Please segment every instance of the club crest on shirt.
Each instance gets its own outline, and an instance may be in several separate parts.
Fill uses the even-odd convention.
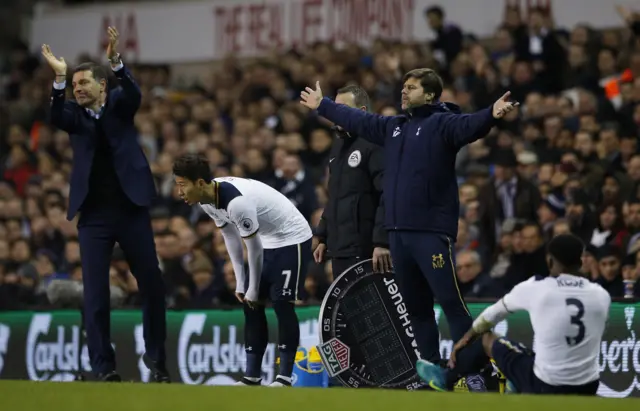
[[[357,167],[360,164],[362,155],[361,154],[360,150],[355,150],[355,151],[351,153],[348,159],[348,165],[353,168]]]
[[[252,221],[248,218],[244,218],[246,219],[241,220],[240,224],[242,228],[246,230],[247,231],[252,231],[252,227],[253,225]]]

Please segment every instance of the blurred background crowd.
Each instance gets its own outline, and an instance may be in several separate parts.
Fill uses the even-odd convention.
[[[434,42],[413,44],[376,41],[368,50],[351,45],[337,51],[330,44],[318,44],[301,51],[291,51],[247,63],[228,58],[213,72],[210,84],[183,88],[171,86],[169,68],[129,65],[143,90],[143,102],[135,120],[157,183],[159,197],[152,211],[158,256],[167,286],[167,298],[171,308],[205,308],[234,306],[235,277],[221,237],[210,220],[198,207],[188,207],[178,198],[171,172],[173,159],[185,152],[203,152],[215,167],[215,176],[233,175],[266,181],[288,197],[315,228],[327,199],[326,167],[333,138],[328,124],[298,104],[299,91],[319,79],[327,96],[348,83],[357,83],[369,92],[375,111],[387,115],[398,114],[402,73],[418,67],[436,68],[447,84],[441,100],[456,103],[468,112],[488,106],[508,89],[522,105],[485,138],[462,149],[457,160],[461,203],[456,262],[461,291],[469,298],[496,298],[533,274],[546,274],[545,243],[552,235],[572,231],[588,245],[583,268],[585,275],[603,285],[613,297],[640,296],[640,190],[640,153],[638,145],[640,118],[640,19],[622,8],[620,28],[598,32],[585,25],[557,28],[545,9],[533,10],[524,20],[518,9],[508,9],[493,38],[479,39],[445,18],[446,7],[425,9],[424,20],[437,34]],[[82,279],[76,224],[65,220],[72,152],[67,134],[46,124],[53,73],[25,45],[15,44],[2,68],[0,98],[0,308],[13,309],[46,306],[46,285],[53,279]],[[110,275],[112,286],[122,292],[125,306],[138,305],[137,288],[121,250],[115,249]],[[319,304],[333,277],[330,264],[312,265],[306,282],[307,304]]]

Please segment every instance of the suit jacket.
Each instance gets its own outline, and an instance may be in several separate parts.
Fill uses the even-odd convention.
[[[142,92],[125,65],[124,66],[114,73],[120,82],[119,87],[109,91],[101,116],[103,120],[103,129],[113,154],[113,164],[121,186],[124,192],[133,203],[139,206],[150,206],[156,194],[156,189],[148,161],[138,141],[138,133],[134,125],[134,117],[140,105]],[[53,87],[51,103],[51,124],[69,133],[73,154],[73,164],[70,182],[70,196],[67,216],[68,220],[72,220],[82,205],[89,191],[89,181],[98,138],[95,121],[88,112],[74,101],[65,101],[65,89],[59,90]]]
[[[480,191],[478,199],[480,204],[479,217],[479,223],[482,239],[481,243],[487,247],[487,251],[489,256],[493,255],[496,245],[499,240],[496,236],[496,222],[502,220],[503,212],[502,203],[498,197],[495,186],[495,180],[491,179]],[[537,211],[541,203],[541,197],[536,185],[518,176],[516,186],[516,192],[514,200],[515,219],[524,220],[529,222],[537,220]]]

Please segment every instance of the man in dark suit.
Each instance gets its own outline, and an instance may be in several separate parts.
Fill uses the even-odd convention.
[[[299,156],[294,154],[289,154],[284,159],[282,166],[274,171],[274,177],[271,181],[271,185],[289,199],[303,215],[308,222],[313,212],[318,208],[318,203],[314,185],[309,174],[302,166]]]
[[[103,381],[121,381],[116,371],[115,354],[110,342],[109,267],[114,246],[117,241],[124,252],[138,284],[143,304],[143,317],[146,352],[143,358],[156,382],[169,382],[165,361],[166,317],[165,290],[158,262],[150,219],[149,208],[156,193],[148,162],[137,140],[138,135],[134,125],[134,117],[141,101],[141,92],[116,50],[119,33],[110,26],[107,58],[121,86],[109,91],[107,85],[107,73],[101,66],[90,63],[80,65],[74,70],[72,84],[75,101],[65,101],[67,66],[63,58],[56,58],[48,45],[42,45],[42,55],[56,74],[51,98],[51,124],[69,133],[74,155],[70,186],[70,195],[67,219],[72,220],[78,212],[78,232],[83,272],[85,325],[91,366],[94,373]]]
[[[518,161],[511,147],[504,149],[499,149],[493,154],[494,176],[480,191],[478,199],[480,203],[480,218],[479,225],[481,233],[481,242],[486,252],[483,259],[491,259],[499,241],[500,227],[505,220],[512,219],[531,221],[537,221],[537,211],[541,203],[541,198],[538,188],[529,180],[520,175],[517,170]]]

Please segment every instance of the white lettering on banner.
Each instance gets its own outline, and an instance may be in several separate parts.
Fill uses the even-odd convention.
[[[303,0],[274,3],[246,4],[233,4],[214,7],[215,25],[215,46],[218,54],[237,53],[244,55],[255,55],[284,48],[299,48],[323,40],[334,42],[365,44],[378,37],[397,40],[408,40],[412,39],[413,7],[413,0]]]
[[[223,332],[222,327],[214,324],[211,328],[212,332],[211,343],[206,343],[195,339],[203,335],[207,318],[207,314],[195,313],[185,315],[179,335],[177,354],[179,373],[183,382],[187,384],[222,385],[227,385],[235,383],[234,379],[226,374],[237,374],[243,372],[246,361],[246,357],[243,342],[238,340],[237,329],[236,325],[228,325],[227,330],[228,339],[224,342],[222,336]],[[307,349],[318,344],[318,320],[300,321],[300,337],[301,345]],[[274,380],[275,354],[275,343],[269,343],[262,364],[263,381],[266,385]],[[206,376],[210,378],[205,381]]]
[[[32,318],[27,336],[26,361],[28,375],[31,380],[72,381],[76,378],[73,372],[78,370],[78,358],[80,354],[82,370],[87,372],[91,371],[87,347],[84,343],[79,353],[80,326],[71,326],[71,340],[66,342],[65,327],[61,325],[56,327],[55,341],[50,334],[50,327],[53,318],[51,314],[35,314]],[[47,339],[49,342],[42,341]]]
[[[285,9],[284,4],[241,4],[228,6],[218,6],[214,7],[215,22],[213,26],[215,33],[215,49],[222,54],[243,52],[260,54],[274,49],[279,49],[283,43],[283,25]]]
[[[243,57],[263,56],[273,50],[304,47],[321,40],[340,45],[351,41],[366,46],[377,38],[421,42],[435,37],[425,21],[423,10],[435,2],[431,0],[212,0],[207,1],[120,3],[111,5],[95,5],[67,8],[37,8],[31,26],[31,46],[35,52],[42,43],[50,44],[55,52],[70,61],[82,53],[97,53],[93,57],[102,57],[106,41],[105,25],[116,25],[120,31],[123,56],[145,63],[184,63],[213,60],[230,53]],[[505,0],[448,0],[444,6],[448,21],[456,24],[465,31],[480,36],[492,35],[502,22]],[[621,26],[622,22],[611,4],[601,0],[580,0],[580,7],[575,8],[575,0],[552,0],[554,21],[557,27],[570,27],[585,21],[595,28]],[[633,0],[624,0],[620,2],[633,6]],[[521,0],[522,9],[526,10],[527,0]]]
[[[609,380],[601,377],[601,381],[598,390],[598,395],[608,397],[624,398],[629,396],[635,389],[640,390],[640,341],[636,336],[636,332],[633,327],[634,323],[635,307],[629,306],[624,309],[625,318],[629,336],[623,340],[602,341],[598,361],[601,373],[622,374],[629,374],[628,387],[608,387],[603,381]],[[622,379],[619,376],[617,380]]]
[[[245,353],[242,345],[236,342],[236,325],[228,326],[229,341],[222,344],[220,336],[221,330],[220,326],[212,326],[212,343],[198,343],[192,341],[193,337],[202,336],[206,319],[206,314],[187,314],[184,319],[180,333],[178,347],[178,356],[179,372],[183,382],[187,384],[196,384],[213,385],[211,379],[204,381],[207,374],[239,373],[245,361]],[[273,355],[273,344],[269,345],[263,361],[263,371],[269,379],[269,370],[265,369],[265,365]],[[192,374],[198,375],[194,380],[191,376]],[[228,377],[228,383],[233,383],[232,379]],[[218,385],[221,380],[217,378]],[[273,357],[270,363],[273,364]],[[273,373],[273,367],[270,372]],[[271,376],[270,381],[274,378]]]
[[[4,358],[7,353],[9,345],[9,342],[11,331],[10,327],[4,324],[0,323],[0,375],[1,377],[4,366]]]
[[[413,29],[414,13],[419,10],[414,10],[414,0],[330,0],[331,6],[327,9],[328,14],[326,23],[327,31],[325,39],[332,42],[349,43],[366,43],[378,37],[387,39],[409,41],[414,37]]]

